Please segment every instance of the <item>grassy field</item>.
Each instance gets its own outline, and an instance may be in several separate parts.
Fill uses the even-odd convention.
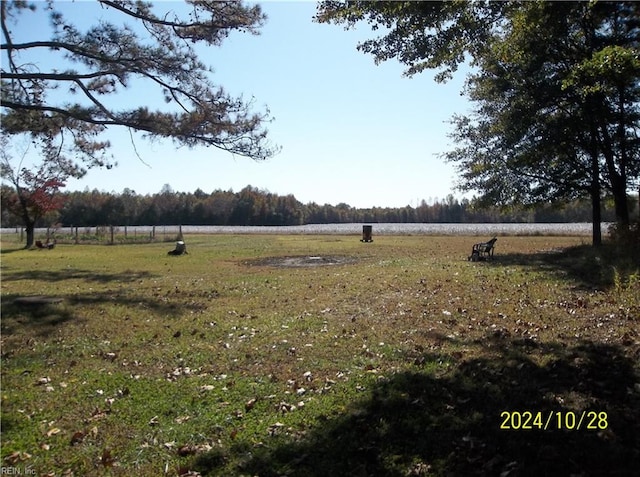
[[[596,252],[578,237],[499,237],[494,260],[477,263],[466,261],[475,237],[377,237],[374,243],[362,244],[357,236],[187,236],[188,256],[166,256],[171,244],[58,246],[52,250],[19,250],[4,243],[2,254],[2,469],[29,475],[81,476],[124,475],[152,476],[241,475],[276,476],[567,475],[635,475],[640,465],[640,275],[636,259],[607,246]],[[42,305],[14,304],[16,298],[33,295],[63,298],[63,302]]]

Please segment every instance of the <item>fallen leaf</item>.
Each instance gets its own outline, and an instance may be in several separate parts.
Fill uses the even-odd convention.
[[[87,435],[82,431],[76,431],[73,435],[71,439],[70,444],[72,446],[82,442],[84,438]]]
[[[110,450],[107,448],[105,448],[102,453],[100,461],[105,468],[110,467],[112,467],[115,461],[115,459],[112,455]]]
[[[201,477],[201,475],[199,472],[185,468],[179,468],[178,471],[178,476],[181,477]]]
[[[107,415],[110,411],[109,410],[103,411],[98,408],[96,408],[92,413],[90,418],[88,419],[90,420],[94,420],[101,419],[107,416]]]
[[[276,409],[284,414],[288,412],[294,411],[296,410],[296,406],[292,405],[283,401],[276,406]]]
[[[196,454],[197,450],[194,446],[188,444],[180,447],[177,452],[179,456],[183,457]]]
[[[253,398],[251,399],[245,403],[245,409],[247,412],[253,409],[257,401],[257,399],[255,398]]]
[[[277,434],[282,427],[285,425],[279,422],[277,422],[269,426],[268,430],[268,434],[271,436],[273,436]]]
[[[5,457],[4,461],[8,463],[13,465],[20,462],[23,462],[31,458],[32,456],[26,452],[20,451],[14,451],[13,453],[6,457]]]

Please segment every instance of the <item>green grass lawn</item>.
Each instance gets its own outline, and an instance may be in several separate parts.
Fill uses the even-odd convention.
[[[119,245],[58,245],[54,250],[18,250],[5,243],[2,249],[2,466],[26,475],[85,476],[111,475],[408,476],[431,475],[634,475],[640,467],[640,274],[636,260],[610,246],[594,252],[581,237],[499,237],[494,260],[477,263],[466,261],[476,237],[378,236],[372,244],[362,244],[357,236],[187,235],[188,256],[166,256],[171,244]],[[16,297],[39,295],[63,298],[61,304],[15,305]],[[304,267],[281,267],[273,257],[307,257]]]

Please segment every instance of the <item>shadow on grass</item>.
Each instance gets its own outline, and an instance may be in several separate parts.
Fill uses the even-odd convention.
[[[144,310],[156,316],[167,318],[176,318],[189,311],[200,311],[206,308],[206,304],[192,300],[182,300],[178,299],[164,300],[158,297],[140,295],[117,291],[103,291],[98,292],[60,296],[63,302],[52,304],[21,304],[14,301],[21,296],[8,294],[2,296],[1,312],[2,316],[2,334],[9,335],[16,333],[22,330],[29,334],[44,336],[51,333],[52,329],[66,322],[72,321],[87,320],[96,312],[94,308],[83,309],[84,306],[92,307],[96,306],[105,309],[112,306],[127,307]]]
[[[1,306],[2,323],[1,330],[3,335],[11,335],[21,328],[29,328],[34,331],[36,335],[46,335],[54,328],[74,318],[73,310],[66,306],[60,303],[49,303],[19,304],[14,302],[18,298],[22,298],[22,296],[7,294],[3,294]]]
[[[117,282],[128,283],[157,276],[146,271],[127,271],[116,273],[103,273],[92,270],[70,269],[66,270],[30,270],[15,272],[9,270],[4,272],[2,277],[4,281],[32,280],[50,282],[65,280],[78,279],[91,282],[104,283]]]
[[[25,250],[23,245],[23,247],[17,247],[15,248],[11,247],[7,248],[7,247],[0,248],[0,255],[3,255],[12,253]]]
[[[615,284],[616,272],[620,278],[625,279],[640,270],[640,245],[636,248],[621,248],[611,244],[607,244],[597,248],[587,245],[576,246],[560,250],[543,251],[531,254],[523,254],[517,253],[496,255],[494,259],[484,262],[491,266],[504,266],[515,265],[535,268],[572,281],[582,287],[596,289],[609,289]]]
[[[307,430],[301,437],[266,437],[263,445],[237,444],[227,451],[218,451],[198,457],[193,465],[204,475],[220,475],[221,470],[244,475],[277,476],[408,476],[431,475],[462,476],[476,475],[515,476],[632,476],[640,467],[640,395],[636,383],[640,380],[634,367],[640,351],[586,342],[570,347],[554,343],[538,345],[491,337],[485,340],[484,346],[496,352],[501,358],[484,357],[457,362],[448,374],[435,376],[415,367],[415,371],[398,373],[375,385],[366,399],[350,404],[343,416]],[[544,356],[543,365],[533,358],[535,353]]]

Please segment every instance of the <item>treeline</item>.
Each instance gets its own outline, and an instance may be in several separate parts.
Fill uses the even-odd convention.
[[[431,203],[423,202],[416,207],[408,206],[400,208],[377,207],[364,209],[355,208],[343,203],[335,205],[311,203],[303,204],[292,195],[281,196],[249,185],[238,192],[218,190],[208,193],[199,189],[192,193],[175,192],[166,184],[158,194],[140,195],[127,188],[121,193],[109,193],[96,190],[63,192],[64,204],[60,210],[45,218],[38,226],[47,226],[55,223],[78,226],[115,225],[298,225],[304,224],[377,222],[384,223],[422,223],[569,222],[589,222],[591,217],[589,201],[576,201],[562,206],[546,205],[533,208],[514,208],[507,210],[495,207],[481,209],[468,199],[459,200],[451,195]],[[1,220],[2,227],[21,226],[19,218],[11,216],[3,206]],[[614,216],[609,207],[603,214],[603,221],[614,221]],[[637,211],[637,199],[630,203]],[[4,189],[3,198],[11,191]]]

